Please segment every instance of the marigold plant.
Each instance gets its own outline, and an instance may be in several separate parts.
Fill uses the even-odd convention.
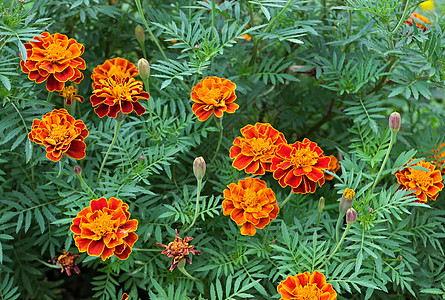
[[[254,125],[248,125],[242,128],[241,131],[243,137],[237,137],[233,143],[235,145],[230,148],[230,158],[234,159],[232,166],[239,170],[245,170],[246,173],[250,173],[254,175],[264,175],[266,171],[270,171],[272,160],[279,145],[287,142],[283,134],[274,128],[268,123],[257,123]]]
[[[323,170],[329,169],[330,158],[323,155],[323,150],[315,143],[306,138],[301,142],[298,141],[291,145],[285,144],[280,145],[275,156],[272,160],[271,170],[275,179],[279,180],[279,183],[282,187],[291,186],[294,193],[314,193],[317,185],[322,186],[325,182],[325,174]]]
[[[424,170],[420,170],[409,167],[407,167],[395,173],[397,180],[400,185],[400,189],[404,189],[409,191],[414,190],[414,195],[416,195],[417,199],[415,202],[421,202],[425,203],[429,200],[436,200],[439,193],[444,187],[442,176],[440,171],[435,169],[434,165],[428,162],[421,161],[411,166],[415,167],[418,166],[428,169],[430,171]]]
[[[90,255],[95,256],[100,256],[104,260],[114,255],[121,260],[127,259],[132,251],[132,247],[139,238],[135,232],[139,222],[135,219],[130,220],[130,214],[128,211],[129,205],[116,198],[112,197],[108,200],[103,197],[96,200],[91,200],[90,205],[82,210],[72,221],[71,230],[74,234],[75,243],[80,252],[86,252]]]
[[[191,99],[195,102],[192,106],[193,113],[197,116],[199,121],[205,121],[214,113],[216,117],[220,118],[223,116],[223,112],[234,113],[239,108],[238,104],[234,103],[237,97],[235,94],[236,85],[228,79],[216,77],[207,77],[201,80],[197,85],[192,88]]]
[[[273,220],[276,219],[279,209],[275,195],[272,189],[268,188],[266,182],[257,178],[248,177],[244,180],[238,181],[238,184],[232,183],[227,186],[229,189],[224,190],[224,200],[222,203],[224,215],[230,215],[231,219],[235,221],[237,225],[241,226],[241,234],[244,235],[254,236],[256,232],[256,229],[262,229]]]
[[[337,293],[330,284],[326,282],[325,275],[315,270],[312,274],[308,272],[288,276],[285,281],[281,281],[277,288],[277,290],[281,296],[280,300],[304,299],[317,300],[333,300],[337,299]]]
[[[46,157],[51,160],[56,162],[60,160],[63,154],[65,154],[74,159],[84,159],[86,146],[84,139],[88,136],[89,132],[82,120],[76,120],[64,109],[56,109],[51,112],[44,115],[41,120],[37,119],[34,119],[31,131],[28,135],[29,139],[37,144],[45,146],[47,152]]]
[[[22,59],[20,65],[23,72],[28,74],[28,78],[38,83],[46,81],[46,87],[48,91],[62,91],[66,81],[72,81],[79,84],[85,76],[79,70],[85,70],[86,66],[85,61],[80,57],[84,52],[84,46],[78,43],[72,38],[68,39],[66,35],[58,33],[51,35],[47,32],[43,32],[40,36],[33,37],[34,40],[24,44],[27,52],[27,58],[26,62]]]

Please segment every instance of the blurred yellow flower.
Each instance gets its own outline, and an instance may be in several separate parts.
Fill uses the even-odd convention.
[[[421,2],[423,3],[419,4],[420,8],[424,10],[433,10],[434,8],[434,1],[432,0],[428,0],[430,1]]]

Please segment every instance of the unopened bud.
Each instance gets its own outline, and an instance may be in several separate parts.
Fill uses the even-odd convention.
[[[145,160],[147,158],[143,155],[142,155],[138,158],[141,160]]]
[[[74,166],[73,170],[76,176],[77,175],[81,175],[81,171],[82,171],[80,166]]]
[[[347,188],[346,188],[343,193],[340,203],[339,208],[340,213],[343,215],[347,212],[348,209],[352,207],[355,195],[355,191],[351,189]]]
[[[24,3],[26,1],[22,0],[17,0],[21,3]]]
[[[203,176],[204,177],[206,170],[206,165],[205,160],[201,157],[199,157],[195,159],[193,163],[193,170],[194,174],[198,181],[202,180]]]
[[[400,255],[398,258],[401,262],[402,258],[403,260],[403,256]]]
[[[145,42],[145,34],[143,29],[141,25],[137,25],[135,29],[135,35],[137,40],[140,44],[144,44]]]
[[[369,208],[368,212],[369,210],[369,213],[373,214],[371,213],[374,213],[374,209],[373,208]]]
[[[139,74],[143,81],[147,80],[150,75],[150,66],[147,60],[143,58],[140,58],[138,62],[138,68]]]
[[[319,213],[321,213],[325,206],[325,201],[324,197],[322,197],[319,199],[318,206]]]
[[[352,224],[356,221],[357,217],[357,213],[353,208],[349,208],[346,213],[346,221],[348,224]]]
[[[198,45],[197,43],[194,47],[195,49],[199,49],[200,47],[199,43]]]
[[[390,115],[389,120],[389,125],[390,129],[394,132],[398,132],[400,128],[401,124],[401,117],[399,113],[398,112],[394,112]]]

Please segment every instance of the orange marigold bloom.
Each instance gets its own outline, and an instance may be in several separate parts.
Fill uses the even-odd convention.
[[[436,170],[434,165],[428,162],[420,161],[412,166],[420,166],[428,169],[430,171],[418,170],[409,167],[398,171],[394,174],[397,178],[398,183],[401,184],[400,189],[413,190],[418,199],[414,202],[419,202],[426,203],[428,199],[436,200],[439,192],[443,189],[444,185],[442,182],[442,178],[440,170]]]
[[[89,132],[82,120],[76,120],[64,109],[55,110],[44,115],[41,120],[34,118],[31,132],[27,135],[30,140],[46,147],[47,152],[46,157],[51,160],[56,162],[60,160],[63,154],[65,153],[70,157],[77,160],[85,158],[86,145],[83,140],[88,136]]]
[[[61,272],[62,274],[65,269],[67,276],[71,276],[71,270],[75,270],[73,271],[77,274],[81,273],[80,272],[80,270],[77,264],[77,258],[81,257],[80,256],[79,254],[73,254],[72,252],[68,252],[64,249],[62,255],[56,256],[52,258],[49,262],[54,261],[61,266]]]
[[[197,85],[192,88],[191,99],[195,102],[192,106],[193,113],[197,116],[199,121],[205,121],[214,113],[217,118],[222,117],[224,110],[228,113],[234,113],[239,107],[239,105],[234,103],[236,97],[235,93],[236,85],[228,79],[215,77],[207,77],[201,80]]]
[[[202,254],[202,252],[195,250],[193,245],[188,244],[194,237],[185,237],[184,239],[180,238],[176,229],[175,230],[176,235],[174,241],[169,243],[168,246],[157,242],[157,245],[167,248],[160,253],[162,254],[166,254],[169,258],[173,258],[172,265],[171,263],[170,271],[173,271],[176,266],[178,265],[181,260],[185,259],[188,263],[192,263],[189,257],[189,253],[196,254]]]
[[[409,26],[413,26],[413,21],[416,25],[416,27],[424,31],[424,33],[427,29],[425,25],[421,23],[419,23],[414,19],[417,19],[421,21],[426,24],[430,24],[431,22],[430,20],[422,15],[417,13],[414,13],[410,15],[410,17],[405,22],[405,24],[408,24]]]
[[[445,174],[445,149],[442,150],[442,149],[445,145],[445,143],[441,143],[441,144],[437,149],[433,149],[432,152],[435,154],[429,157],[435,159],[432,162],[436,167],[438,170],[441,170],[441,172],[444,176]]]
[[[128,300],[129,299],[129,295],[127,293],[123,293],[121,300]]]
[[[59,94],[61,96],[64,98],[65,98],[66,104],[67,105],[72,105],[72,101],[74,100],[78,101],[82,103],[84,102],[84,98],[82,96],[78,95],[77,94],[77,88],[76,88],[73,86],[65,86]]]
[[[136,231],[138,223],[136,219],[129,220],[130,214],[128,211],[129,205],[116,198],[112,197],[108,200],[103,197],[97,200],[91,200],[90,205],[77,214],[76,218],[72,220],[71,230],[74,234],[75,243],[81,253],[87,251],[88,255],[97,256],[101,255],[102,261],[114,255],[121,260],[127,259],[132,251],[131,249],[138,238]]]
[[[150,95],[143,90],[143,82],[132,78],[139,74],[136,66],[128,61],[120,58],[116,58],[108,61],[103,64],[95,68],[91,77],[93,80],[93,95],[89,98],[93,106],[97,106],[94,110],[99,117],[106,116],[116,118],[118,112],[122,111],[122,113],[126,114],[130,113],[134,110],[139,117],[145,112],[145,108],[137,101],[141,99],[149,99]]]
[[[224,199],[222,203],[224,215],[230,215],[231,219],[235,221],[237,225],[242,225],[241,230],[241,234],[244,235],[254,236],[256,232],[256,228],[261,229],[263,228],[273,220],[276,219],[279,209],[274,192],[269,188],[267,188],[266,182],[257,178],[248,177],[244,180],[238,181],[238,184],[232,183],[227,186],[229,189],[224,190]]]
[[[283,134],[275,129],[268,123],[256,123],[255,126],[249,125],[242,128],[241,132],[244,137],[237,137],[233,143],[235,145],[230,148],[230,158],[235,159],[232,164],[233,167],[239,170],[245,170],[246,173],[250,173],[254,175],[264,175],[266,171],[270,171],[270,169],[275,152],[279,145],[287,142]]]
[[[329,156],[330,160],[329,165],[327,170],[333,173],[335,173],[340,169],[340,165],[337,159],[334,155],[331,155]],[[332,180],[334,177],[335,176],[325,173],[325,179],[328,180]]]
[[[84,77],[80,70],[85,70],[86,66],[85,61],[80,57],[84,51],[84,45],[77,43],[74,39],[70,39],[65,35],[58,33],[51,35],[47,32],[43,32],[41,37],[33,37],[34,40],[24,44],[27,51],[27,59],[25,63],[22,59],[20,63],[22,71],[28,74],[28,78],[38,83],[46,81],[46,87],[48,91],[62,91],[66,81],[72,81],[76,83],[80,83]]]
[[[318,147],[316,143],[310,141],[309,139],[305,138],[302,143],[298,141],[291,145],[285,144],[280,145],[276,153],[276,155],[272,160],[271,170],[274,178],[279,180],[279,183],[282,187],[291,186],[294,193],[314,193],[316,189],[316,185],[322,186],[325,182],[325,173],[322,171],[329,168],[330,158],[323,155],[323,151]]]
[[[292,276],[288,276],[286,280],[280,282],[276,290],[281,294],[280,300],[305,299],[316,300],[333,300],[337,299],[337,293],[333,288],[331,284],[326,283],[325,275],[315,270],[311,275],[309,272],[302,273]]]

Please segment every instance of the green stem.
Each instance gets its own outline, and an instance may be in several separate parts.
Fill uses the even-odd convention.
[[[82,184],[84,185],[94,198],[98,199],[98,197],[96,195],[84,180],[81,174],[77,175],[76,175]]]
[[[152,114],[151,101],[152,96],[150,94],[150,98],[148,99],[147,100],[148,104],[149,112],[152,128],[153,131],[154,129],[154,123]],[[149,91],[149,78],[145,78],[147,79],[143,79],[144,85],[147,92],[147,93],[151,93]]]
[[[191,223],[187,228],[185,231],[186,232],[192,228],[195,223],[198,216],[199,210],[199,203],[200,195],[201,191],[202,179],[201,180],[197,180],[197,192],[196,201],[195,212],[194,217]]]
[[[407,15],[407,11],[410,3],[410,0],[407,0],[404,10],[402,14],[402,16],[398,23],[391,33],[391,35],[394,35],[401,25],[406,19]]]
[[[290,200],[294,193],[293,194],[292,188],[289,194],[285,200],[283,200],[279,206],[280,210],[281,210],[284,205],[285,204]]]
[[[211,22],[212,26],[212,31],[213,33],[213,29],[215,25],[215,8],[216,10],[215,0],[212,0],[211,6],[212,5],[211,12],[212,24]]]
[[[194,277],[187,272],[184,267],[186,259],[182,259],[179,263],[178,265],[178,269],[187,277],[192,280],[199,282],[202,284],[204,283],[200,280]]]
[[[61,160],[63,159],[59,160],[59,170],[58,174],[56,178],[59,178],[61,176],[63,168],[63,163],[65,162]]]
[[[214,154],[214,155],[211,160],[211,164],[213,164],[214,160],[215,160],[220,148],[222,142],[223,132],[222,117],[220,118],[216,118],[218,117],[214,116],[215,121],[217,126],[220,131],[219,139],[218,142],[216,150]]]
[[[48,107],[51,100],[52,96],[53,93],[48,91],[47,101],[46,99],[47,104],[46,107]]]
[[[391,138],[389,146],[383,162],[375,180],[371,188],[371,194],[372,194],[375,187],[385,166],[391,150],[393,145],[396,138],[397,132],[395,132],[391,130]]]
[[[346,235],[351,227],[353,223],[349,223],[348,222],[347,227],[336,247],[334,250],[322,265],[317,268],[318,269],[320,270],[332,257],[338,250],[340,247],[346,236]]]
[[[340,213],[336,224],[336,228],[335,233],[336,231],[336,236],[335,236],[337,243],[339,239],[339,231],[341,224],[342,221],[345,215],[344,213]]]
[[[99,182],[101,175],[103,169],[107,159],[115,142],[116,142],[119,130],[123,121],[124,120],[118,121],[116,120],[115,126],[115,130],[113,139],[105,156],[103,160],[99,171],[98,178],[98,182]]]

